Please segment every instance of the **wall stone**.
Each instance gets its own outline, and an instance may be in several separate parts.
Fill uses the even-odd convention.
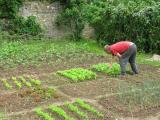
[[[70,29],[64,26],[60,28],[56,26],[55,21],[58,14],[62,11],[63,7],[59,2],[55,2],[51,4],[49,3],[37,1],[28,1],[30,2],[25,2],[23,6],[20,10],[20,15],[26,18],[26,17],[31,16],[36,16],[36,17],[38,21],[42,26],[45,32],[45,35],[49,37],[60,38],[67,36],[70,34],[69,30]],[[84,38],[92,38],[93,36],[93,29],[92,29],[87,25],[86,25],[84,30],[82,34]]]

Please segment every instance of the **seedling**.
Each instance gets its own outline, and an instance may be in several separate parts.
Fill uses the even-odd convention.
[[[95,114],[100,117],[103,117],[103,114],[98,111],[93,107],[86,103],[82,100],[81,99],[77,99],[76,102],[77,103],[83,108]]]
[[[66,105],[68,108],[69,109],[73,112],[74,112],[80,116],[85,120],[89,120],[88,115],[82,111],[81,110],[80,111],[78,107],[72,104],[66,103]]]
[[[6,88],[7,89],[9,90],[12,89],[12,86],[8,83],[6,79],[3,79],[1,80]]]
[[[31,83],[26,81],[24,77],[23,76],[19,76],[19,78],[22,82],[24,84],[28,87],[30,87],[28,88],[32,87]]]
[[[72,80],[72,82],[77,82],[86,80],[91,79],[95,79],[96,78],[96,74],[93,72],[92,71],[81,68],[75,68],[73,69],[61,71],[58,71],[57,74],[59,74]]]
[[[23,88],[22,87],[22,84],[19,82],[18,82],[16,77],[12,77],[13,82],[14,82],[19,89]]]
[[[60,116],[64,118],[66,120],[76,120],[68,115],[67,114],[63,109],[59,107],[54,105],[50,105],[49,108],[51,111],[56,113]]]
[[[41,85],[41,81],[39,80],[34,79],[30,77],[30,82],[37,86],[40,86]]]
[[[55,119],[51,117],[48,113],[44,112],[43,112],[41,108],[36,108],[35,111],[37,114],[39,116],[45,120],[55,120]]]

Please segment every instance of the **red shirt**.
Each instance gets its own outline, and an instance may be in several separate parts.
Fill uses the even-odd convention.
[[[111,51],[112,55],[117,55],[117,53],[121,54],[129,49],[129,48],[133,43],[129,41],[120,41],[122,42],[118,42],[114,44],[109,46],[109,50]]]

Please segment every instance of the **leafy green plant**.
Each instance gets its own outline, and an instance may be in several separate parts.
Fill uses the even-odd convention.
[[[76,113],[84,119],[82,120],[89,120],[88,116],[85,112],[81,111],[78,107],[72,104],[66,103],[66,105],[71,111]]]
[[[19,76],[19,78],[22,82],[24,84],[28,87],[32,87],[31,83],[26,81],[26,80],[23,76]]]
[[[50,105],[49,108],[51,111],[56,113],[60,116],[64,118],[66,120],[76,120],[68,115],[67,114],[63,109],[59,107],[54,105]]]
[[[101,64],[93,65],[91,68],[97,71],[106,73],[110,75],[119,75],[120,73],[120,65],[116,63],[111,64],[103,63],[99,63]]]
[[[96,74],[93,72],[92,71],[81,68],[73,68],[73,69],[61,71],[58,71],[57,73],[68,78],[72,80],[72,82],[76,82],[83,81],[87,79],[95,79],[96,78]]]
[[[51,117],[48,113],[44,112],[43,112],[41,108],[36,108],[35,110],[36,114],[45,120],[55,120],[55,119]]]
[[[6,79],[3,79],[1,80],[6,88],[10,90],[11,88],[12,90],[12,86],[8,83]]]
[[[86,103],[82,100],[81,99],[77,99],[76,102],[77,103],[83,108],[95,114],[100,117],[103,117],[104,115],[98,111],[93,107]]]
[[[14,33],[22,35],[25,34],[34,36],[40,34],[42,32],[42,28],[38,22],[37,21],[35,16],[30,16],[26,19],[22,17],[16,16],[18,17],[16,17],[12,20],[10,20],[9,25],[9,27],[10,33],[14,32]]]
[[[18,81],[16,77],[12,77],[13,82],[14,82],[19,89],[21,89],[22,88],[22,84],[19,82]]]
[[[34,93],[41,95],[41,98],[47,99],[50,98],[55,95],[56,90],[52,88],[44,88],[40,87],[36,87],[33,89]]]
[[[41,85],[41,81],[36,79],[34,79],[30,77],[30,82],[37,86],[40,86]]]

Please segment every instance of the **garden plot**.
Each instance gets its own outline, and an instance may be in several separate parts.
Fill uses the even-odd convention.
[[[89,70],[81,68],[75,68],[71,69],[62,71],[58,71],[57,74],[58,74],[65,77],[70,79],[72,83],[73,82],[78,82],[88,80],[95,79],[96,78],[96,74],[93,72]]]
[[[41,108],[37,108],[35,109],[35,113],[44,120],[55,120],[56,117],[56,119],[73,120],[77,120],[78,117],[79,119],[80,120],[89,120],[90,118],[90,114],[94,115],[97,118],[102,119],[104,115],[91,105],[87,103],[80,99],[78,99],[73,103],[64,103],[64,105],[59,107],[59,106],[54,105],[50,105],[48,106],[48,110],[42,110]]]
[[[92,69],[96,71],[105,73],[109,75],[116,76],[114,75],[119,75],[120,73],[120,65],[116,63],[111,64],[107,63],[100,63],[98,64],[92,65],[91,68]]]
[[[37,86],[40,86],[41,85],[41,81],[37,79],[35,79],[31,77],[27,77],[27,78],[23,76],[18,76],[20,77],[11,77],[10,79],[6,79],[2,78],[0,81],[2,85],[1,85],[4,90],[9,90],[16,89],[20,90],[18,89],[29,88],[33,88]]]

